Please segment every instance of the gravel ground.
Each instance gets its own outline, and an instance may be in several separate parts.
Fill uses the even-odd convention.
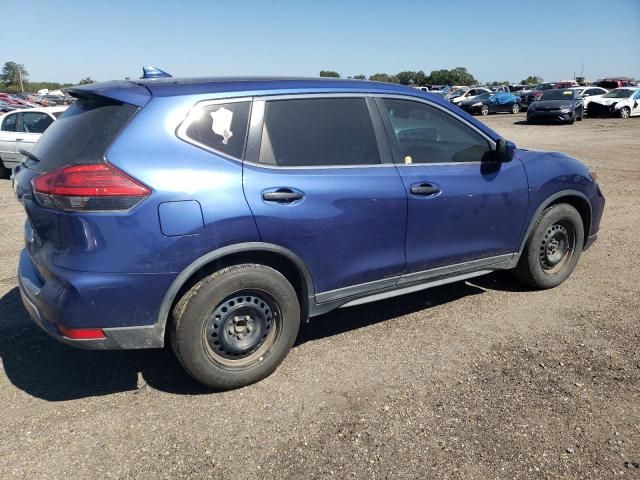
[[[502,273],[360,307],[347,308],[315,319],[302,329],[296,347],[275,374],[255,386],[220,394],[209,393],[187,378],[169,351],[95,352],[76,350],[51,340],[31,323],[20,303],[15,273],[24,215],[12,196],[9,181],[0,181],[0,403],[0,479],[150,478],[333,478],[539,478],[640,478],[640,269],[638,260],[640,253],[640,120],[588,119],[571,126],[526,126],[521,115],[489,116],[485,122],[522,147],[562,150],[583,159],[598,171],[607,202],[599,240],[582,258],[572,278],[552,291],[527,291]]]

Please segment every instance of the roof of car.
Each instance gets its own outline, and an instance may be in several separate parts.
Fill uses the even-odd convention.
[[[146,87],[155,95],[162,96],[167,96],[198,93],[210,93],[234,91],[296,89],[336,89],[371,90],[369,89],[406,92],[409,87],[397,84],[371,81],[320,77],[313,78],[293,77],[253,77],[215,77],[193,78],[165,78],[132,80],[133,83]]]

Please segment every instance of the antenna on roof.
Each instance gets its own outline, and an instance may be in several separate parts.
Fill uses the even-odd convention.
[[[173,76],[155,67],[151,66],[143,66],[143,74],[142,79],[159,78],[164,78],[171,77]]]

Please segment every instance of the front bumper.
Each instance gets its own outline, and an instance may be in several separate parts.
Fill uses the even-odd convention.
[[[609,106],[594,102],[590,102],[588,105],[588,115],[591,117],[607,117],[618,116],[619,114],[615,107],[615,104]]]
[[[555,111],[551,110],[547,111],[534,110],[528,109],[527,114],[527,121],[531,122],[540,121],[570,121],[573,117],[573,112],[567,112]]]
[[[28,251],[24,249],[20,256],[18,278],[21,296],[26,310],[37,325],[49,335],[63,343],[86,349],[125,349],[158,348],[164,346],[164,325],[157,323],[157,316],[162,299],[174,276],[160,275],[155,279],[145,278],[149,275],[107,274],[68,271],[56,267],[45,280],[38,272]],[[101,328],[105,335],[104,339],[77,340],[65,337],[62,332],[64,328]]]

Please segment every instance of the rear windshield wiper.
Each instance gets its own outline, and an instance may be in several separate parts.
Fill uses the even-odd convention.
[[[41,160],[35,155],[29,151],[23,149],[19,149],[19,153],[25,156],[34,161],[39,163]]]

